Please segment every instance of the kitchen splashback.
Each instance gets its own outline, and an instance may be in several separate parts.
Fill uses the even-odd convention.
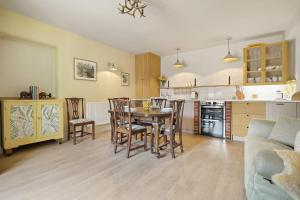
[[[191,99],[191,92],[195,90],[198,94],[198,99],[203,100],[227,100],[235,99],[236,86],[226,86],[224,87],[200,87],[191,89],[179,88],[161,89],[160,95],[163,97],[171,99]],[[257,99],[264,100],[273,100],[277,98],[277,91],[285,92],[284,91],[284,90],[286,86],[284,85],[265,85],[261,86],[245,86],[241,87],[242,91],[244,92],[246,100],[247,99],[253,99],[253,94],[257,95]]]

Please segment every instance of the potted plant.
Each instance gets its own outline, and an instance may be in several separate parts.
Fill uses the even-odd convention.
[[[160,82],[162,88],[164,88],[167,81],[167,77],[163,75],[159,77],[158,78],[158,79]]]

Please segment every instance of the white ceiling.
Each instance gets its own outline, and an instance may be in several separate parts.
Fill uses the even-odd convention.
[[[231,36],[236,40],[242,40],[246,38],[278,32],[286,30],[292,23],[298,19],[300,7],[300,0],[149,0],[145,1],[150,5],[145,9],[146,18],[137,18],[135,19],[128,15],[122,15],[117,12],[118,4],[125,0],[0,0],[0,5],[34,18],[62,28],[102,42],[117,48],[136,54],[150,51],[162,55],[175,54],[175,47],[180,47],[184,51],[199,49],[218,45],[225,44],[225,38]]]

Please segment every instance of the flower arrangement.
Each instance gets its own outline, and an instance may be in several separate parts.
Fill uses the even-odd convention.
[[[158,80],[160,81],[162,87],[164,87],[166,82],[167,82],[167,77],[163,75],[162,74],[159,78],[158,76]]]
[[[296,92],[296,81],[294,80],[290,80],[289,82],[288,80],[286,87],[284,89],[284,94],[286,95],[287,99],[291,99],[292,95]]]

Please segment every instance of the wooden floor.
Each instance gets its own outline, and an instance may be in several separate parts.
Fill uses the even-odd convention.
[[[18,149],[11,157],[0,157],[0,199],[7,200],[73,200],[81,199],[86,200],[90,199],[101,200],[182,200],[241,200],[246,199],[243,184],[243,143],[227,142],[219,139],[188,135],[184,136],[185,153],[177,153],[177,159],[172,159],[169,152],[164,152],[166,156],[158,159],[148,151],[137,151],[130,159],[126,159],[125,150],[115,155],[107,134],[97,134],[96,141],[86,138],[74,147],[70,141],[60,145],[54,142],[48,142]]]

